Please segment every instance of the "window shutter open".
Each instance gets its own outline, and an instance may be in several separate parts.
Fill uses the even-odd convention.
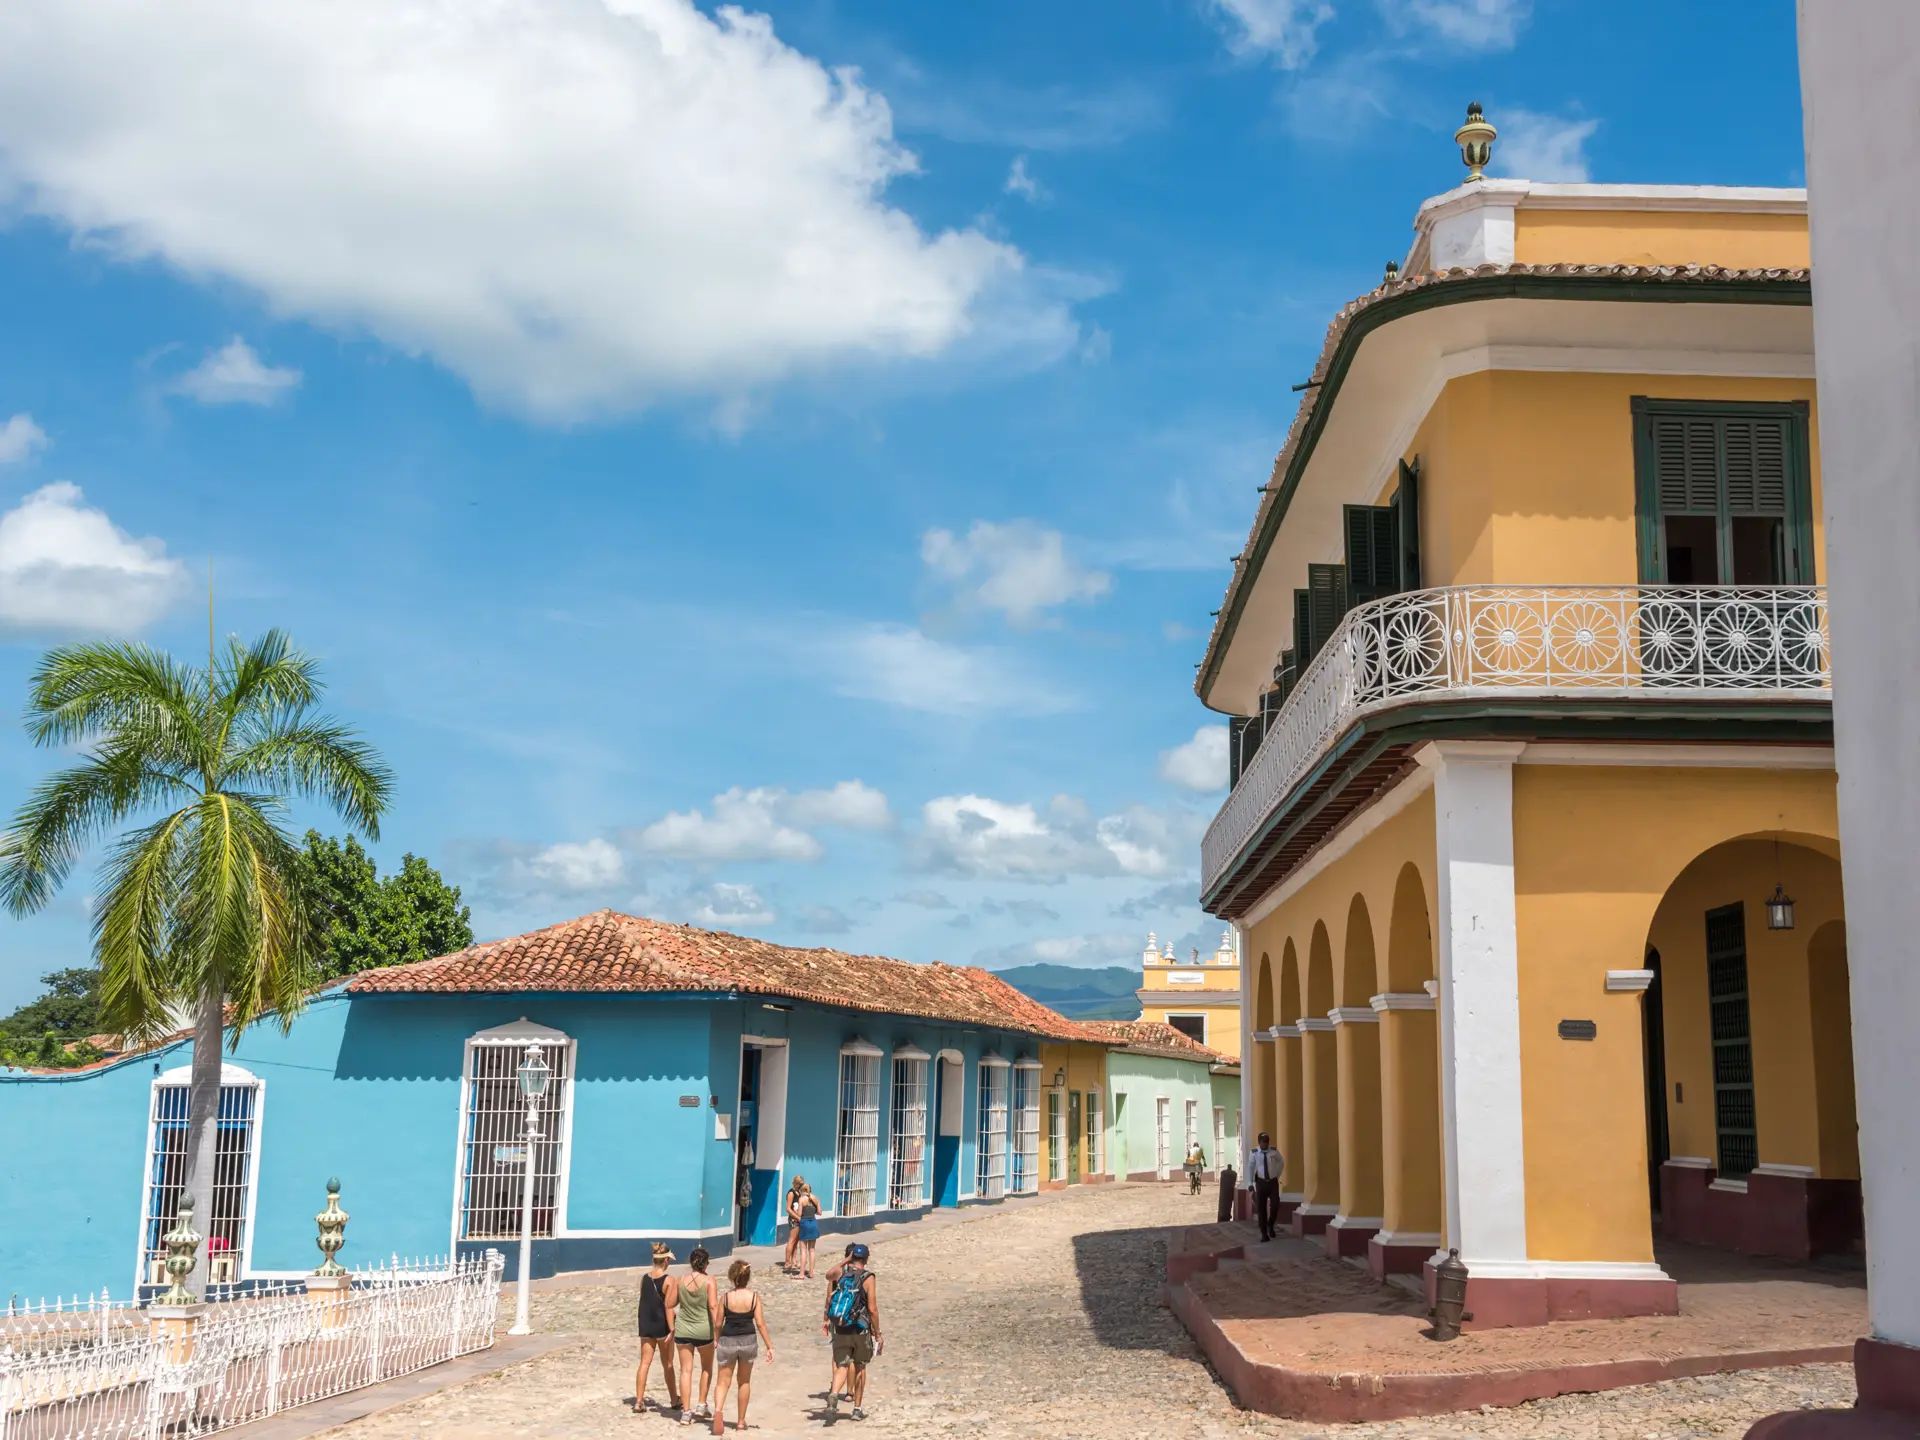
[[[1398,587],[1398,543],[1395,511],[1391,506],[1368,506],[1346,505],[1343,509],[1346,566],[1348,577],[1348,605],[1355,605],[1394,593]]]
[[[1306,589],[1295,589],[1293,593],[1294,601],[1293,627],[1294,637],[1294,652],[1296,659],[1296,673],[1303,672],[1310,663],[1313,655],[1312,633],[1310,623],[1310,592]]]
[[[1317,654],[1330,638],[1349,606],[1347,573],[1345,565],[1331,564],[1310,564],[1308,568],[1308,598],[1309,626],[1313,652]]]
[[[1789,439],[1786,422],[1768,419],[1742,419],[1725,421],[1725,456],[1728,510],[1733,515],[1785,516],[1787,512],[1788,458]]]
[[[1660,511],[1664,514],[1716,514],[1718,461],[1717,422],[1710,418],[1655,416],[1651,422]]]
[[[1404,592],[1421,588],[1419,542],[1418,459],[1410,464],[1404,460],[1399,463],[1397,485],[1389,504],[1394,512],[1397,549],[1395,578],[1398,591]]]

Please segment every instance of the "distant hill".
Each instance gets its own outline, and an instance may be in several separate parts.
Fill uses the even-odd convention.
[[[1016,989],[1068,1017],[1077,1020],[1133,1020],[1141,1017],[1141,1007],[1135,993],[1141,982],[1140,970],[1128,967],[1083,968],[1038,962],[995,972]]]

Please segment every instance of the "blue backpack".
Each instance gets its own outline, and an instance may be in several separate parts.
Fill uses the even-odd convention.
[[[827,1317],[840,1331],[863,1330],[867,1327],[867,1296],[864,1282],[872,1272],[863,1268],[858,1270],[850,1267],[843,1270],[830,1296],[827,1308]]]

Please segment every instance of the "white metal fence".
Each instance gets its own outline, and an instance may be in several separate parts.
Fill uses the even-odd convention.
[[[10,1308],[0,1319],[0,1440],[147,1440],[204,1435],[411,1372],[492,1345],[503,1260],[497,1251],[448,1264],[399,1265],[353,1273],[350,1289],[308,1295],[300,1282],[207,1305],[188,1334],[133,1304],[92,1297],[86,1302]]]
[[[1714,699],[1831,700],[1826,590],[1817,586],[1708,587],[1637,585],[1588,587],[1454,587],[1402,593],[1353,608],[1308,666],[1202,841],[1203,889],[1219,879],[1259,825],[1353,722],[1369,712],[1423,699],[1499,695],[1644,696],[1647,700]]]

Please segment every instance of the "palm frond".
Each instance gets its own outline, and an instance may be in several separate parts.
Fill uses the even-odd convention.
[[[150,766],[139,749],[114,749],[43,779],[20,808],[4,841],[0,843],[0,899],[15,916],[30,913],[45,905],[62,884],[82,850],[96,835],[145,808],[193,793],[178,776]]]
[[[174,920],[180,885],[179,855],[192,827],[196,812],[190,807],[128,834],[117,843],[104,869],[102,895],[95,908],[93,928],[96,955],[101,973],[101,1017],[104,1024],[137,1042],[157,1039],[170,1028],[174,1013],[171,1002],[190,992],[182,988],[182,954],[176,943]]]
[[[371,840],[379,839],[379,820],[391,801],[393,774],[370,745],[358,739],[348,727],[329,720],[290,716],[284,723],[253,738],[252,742],[228,759],[222,783],[261,783],[287,788],[305,798],[323,801]]]
[[[30,678],[24,717],[29,735],[41,746],[85,743],[98,735],[131,727],[150,732],[195,732],[200,730],[195,672],[145,644],[101,641],[58,647],[44,655]]]

